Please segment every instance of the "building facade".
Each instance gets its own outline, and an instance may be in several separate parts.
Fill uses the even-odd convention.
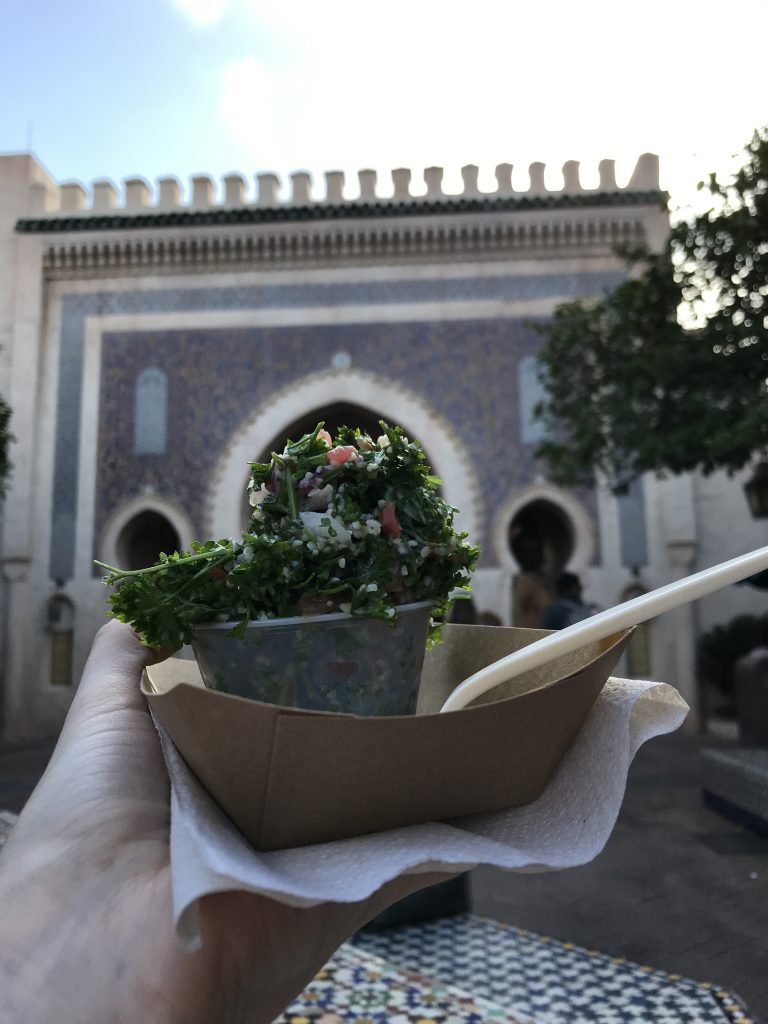
[[[722,478],[645,479],[619,500],[600,487],[576,492],[555,487],[533,454],[541,429],[532,412],[539,397],[536,326],[567,298],[598,296],[626,273],[613,248],[619,243],[661,244],[668,230],[655,156],[642,155],[627,186],[618,188],[611,161],[601,162],[599,188],[583,190],[575,162],[565,164],[561,191],[546,190],[543,165],[532,164],[528,191],[513,192],[510,165],[498,166],[496,192],[480,193],[477,167],[464,167],[462,194],[445,195],[440,168],[428,168],[415,195],[409,170],[396,170],[384,196],[372,171],[361,171],[349,199],[341,172],[328,172],[323,197],[315,198],[308,174],[293,174],[287,199],[274,175],[259,175],[254,196],[241,176],[193,178],[187,202],[177,180],[126,179],[120,192],[109,182],[57,184],[29,153],[0,157],[0,388],[13,409],[13,473],[3,519],[2,708],[5,737],[49,735],[60,727],[95,632],[104,619],[106,595],[93,559],[135,568],[193,540],[234,535],[245,525],[248,463],[322,420],[374,428],[381,417],[420,439],[462,526],[483,549],[473,586],[477,611],[506,624],[533,624],[554,576],[565,567],[581,575],[587,597],[603,607],[763,542],[737,486]],[[695,707],[693,644],[701,625],[759,605],[759,596],[742,588],[657,620],[637,638],[628,670],[675,683]]]

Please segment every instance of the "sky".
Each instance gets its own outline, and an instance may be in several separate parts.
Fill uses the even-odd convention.
[[[143,178],[177,175],[186,191],[191,174],[242,172],[253,194],[256,173],[309,170],[320,198],[323,170],[347,171],[346,195],[354,198],[358,168],[376,168],[382,194],[392,189],[388,171],[401,165],[413,168],[413,192],[419,191],[424,166],[443,165],[445,191],[460,191],[462,164],[478,164],[481,188],[495,189],[494,167],[503,161],[514,165],[513,186],[527,189],[529,163],[545,161],[547,187],[561,188],[563,161],[581,160],[583,186],[596,187],[598,161],[615,158],[619,186],[626,184],[639,154],[648,151],[660,154],[662,186],[670,192],[673,206],[696,204],[696,184],[711,171],[726,173],[758,124],[768,122],[768,78],[761,72],[768,21],[767,0],[741,0],[735,7],[704,0],[585,1],[449,0],[132,0],[129,4],[103,0],[0,0],[0,152],[32,151],[58,181]]]

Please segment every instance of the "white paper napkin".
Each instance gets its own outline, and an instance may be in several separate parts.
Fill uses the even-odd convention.
[[[294,906],[310,906],[324,901],[353,902],[367,897],[391,879],[405,873],[466,870],[483,863],[514,871],[556,870],[588,863],[602,850],[614,826],[623,797],[629,765],[638,748],[650,738],[676,730],[689,710],[677,691],[667,684],[609,679],[574,744],[540,799],[528,806],[393,830],[363,837],[274,852],[256,852],[193,777],[166,734],[160,731],[172,786],[171,817],[171,860],[175,923],[180,938],[191,950],[199,944],[197,902],[205,895],[230,889],[259,893]]]

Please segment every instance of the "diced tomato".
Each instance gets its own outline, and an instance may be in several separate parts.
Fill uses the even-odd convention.
[[[355,446],[351,445],[345,446],[337,446],[327,453],[327,460],[332,463],[341,464],[345,463],[351,458],[357,455],[357,450]]]
[[[228,578],[228,573],[224,569],[219,566],[215,566],[210,570],[209,575],[210,579],[217,581],[224,581]]]
[[[379,519],[381,526],[382,532],[388,536],[395,538],[399,538],[401,534],[401,526],[397,518],[394,502],[386,502],[379,511]]]

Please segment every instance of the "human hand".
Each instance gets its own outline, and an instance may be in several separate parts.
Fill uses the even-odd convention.
[[[230,892],[207,896],[200,905],[202,948],[187,954],[175,938],[172,915],[169,846],[169,785],[158,736],[139,688],[140,673],[153,657],[127,626],[111,621],[99,632],[57,746],[46,773],[24,809],[0,857],[0,1019],[15,1024],[55,1021],[59,1024],[133,1024],[140,1020],[175,1024],[255,1022],[269,1024],[305,986],[342,941],[395,900],[448,876],[408,876],[392,881],[366,901],[351,904],[327,903],[308,909],[291,908],[258,895]]]

